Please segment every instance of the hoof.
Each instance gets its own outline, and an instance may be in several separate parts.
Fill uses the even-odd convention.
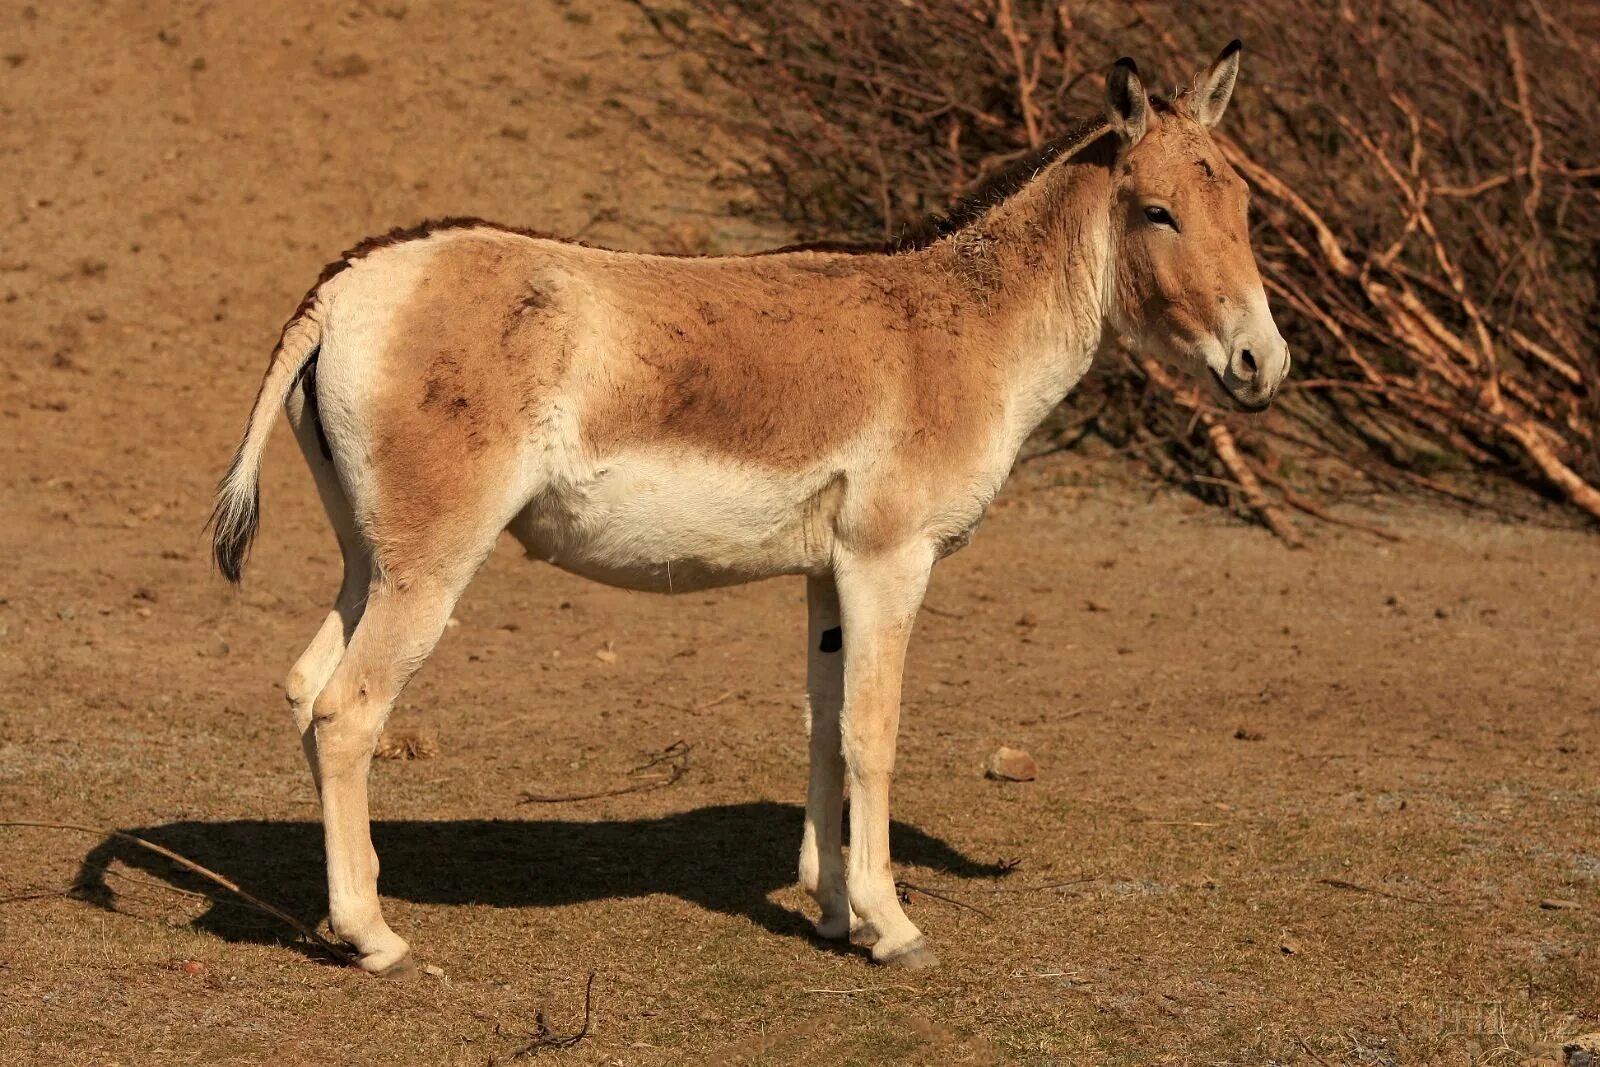
[[[850,916],[847,914],[842,916],[831,917],[825,916],[816,922],[814,928],[817,935],[821,938],[829,940],[843,940],[849,937],[851,932],[850,923]]]
[[[375,968],[368,967],[366,957],[361,962],[364,968],[379,978],[402,980],[415,977],[420,971],[412,953],[408,950],[400,958],[389,964]]]
[[[886,966],[912,970],[922,970],[937,967],[939,962],[937,956],[927,945],[923,938],[919,937],[901,948],[880,957],[875,952],[873,961]]]
[[[879,941],[880,935],[876,927],[869,921],[862,920],[856,923],[849,931],[849,940],[854,945],[865,948],[871,948]]]

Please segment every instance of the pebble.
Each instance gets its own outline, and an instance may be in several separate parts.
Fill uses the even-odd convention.
[[[1025,750],[1005,746],[1001,746],[990,757],[986,766],[985,775],[991,779],[1013,781],[1032,781],[1038,777],[1038,768],[1035,759]]]
[[[1562,1048],[1566,1067],[1600,1067],[1600,1031],[1580,1036],[1565,1043]]]

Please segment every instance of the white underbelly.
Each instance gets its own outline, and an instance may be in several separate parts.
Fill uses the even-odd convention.
[[[509,527],[531,556],[610,585],[651,591],[680,592],[751,581],[783,574],[814,573],[825,569],[831,554],[837,495],[826,472],[785,474],[749,468],[727,461],[662,454],[632,454],[549,481]]]

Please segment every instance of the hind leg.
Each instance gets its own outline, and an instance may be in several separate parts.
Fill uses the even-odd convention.
[[[335,603],[313,639],[293,666],[285,682],[285,690],[296,730],[316,787],[320,793],[321,786],[312,721],[314,702],[331,678],[364,611],[371,579],[371,567],[363,549],[353,553],[346,549],[344,579]]]
[[[362,615],[373,574],[370,553],[356,526],[352,508],[339,479],[318,422],[313,392],[315,363],[291,392],[286,405],[290,421],[340,547],[343,560],[343,580],[334,604],[315,636],[290,671],[284,687],[295,727],[316,787],[321,791],[314,736],[311,726],[314,701],[330,679]]]
[[[844,673],[838,595],[832,575],[808,578],[808,656],[807,679],[810,747],[810,771],[799,870],[801,886],[821,905],[821,915],[815,929],[824,938],[843,939],[850,934],[853,918],[848,899],[842,849],[842,817],[845,765],[840,732],[840,715],[843,699]]]
[[[378,859],[371,842],[368,802],[368,773],[375,743],[396,697],[435,645],[465,583],[426,578],[405,583],[375,582],[349,645],[315,702],[312,720],[325,835],[330,922],[335,933],[355,947],[363,970],[390,975],[404,974],[411,969],[408,946],[383,920],[377,893]]]

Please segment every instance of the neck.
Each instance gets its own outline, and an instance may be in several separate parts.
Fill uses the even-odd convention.
[[[1012,456],[1023,440],[1084,376],[1105,339],[1110,255],[1110,180],[1117,142],[1100,128],[1065,148],[1014,193],[933,247],[948,259],[948,267],[979,304],[993,331],[996,361],[1005,376]]]

